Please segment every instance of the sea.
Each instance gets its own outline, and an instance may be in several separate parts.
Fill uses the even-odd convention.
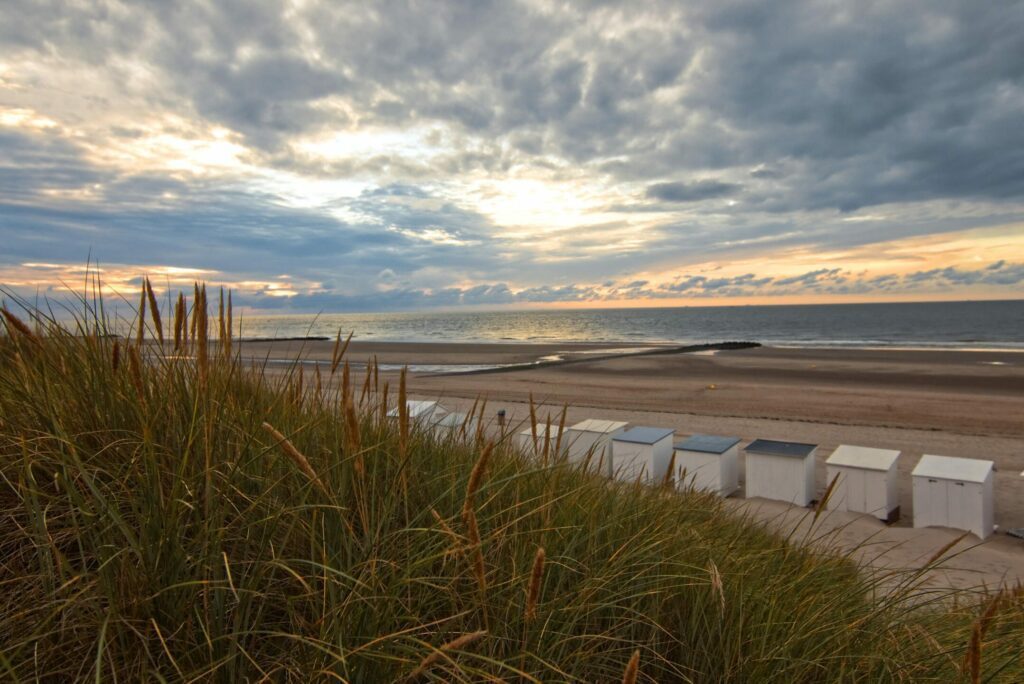
[[[582,342],[695,344],[745,340],[773,346],[809,347],[1008,350],[1024,350],[1024,300],[903,303],[590,309],[568,310],[409,312],[395,313],[245,314],[239,324],[243,338],[334,337],[339,331],[365,341],[519,343],[565,343]]]

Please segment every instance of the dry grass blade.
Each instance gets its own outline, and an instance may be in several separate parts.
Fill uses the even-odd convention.
[[[352,394],[350,375],[351,374],[349,362],[345,360],[342,370],[342,376],[341,393],[343,402],[347,402]]]
[[[137,313],[138,327],[136,333],[136,345],[141,346],[144,340],[145,322],[147,299],[146,280],[143,279],[141,287],[139,308]]]
[[[225,358],[230,358],[232,354],[233,338],[233,309],[232,294],[229,289],[227,299],[226,330],[226,334],[224,338],[224,346]]]
[[[194,344],[197,334],[197,323],[200,300],[200,295],[199,282],[194,282],[193,304],[193,308],[191,321],[189,331],[189,338]]]
[[[817,520],[821,513],[826,509],[827,505],[833,494],[838,482],[839,474],[836,474],[832,479],[821,498],[817,503],[814,509],[814,513],[813,520]]]
[[[442,645],[423,658],[419,664],[408,676],[408,680],[414,680],[426,672],[434,664],[449,652],[460,650],[478,640],[487,634],[486,630],[479,631],[465,634]]]
[[[726,605],[723,580],[720,572],[713,560],[709,560],[707,569],[709,574],[712,590],[718,597],[721,615],[724,617]]]
[[[205,385],[208,375],[209,358],[208,339],[208,312],[206,288],[204,284],[202,287],[197,287],[194,316],[196,331],[196,355],[200,384]]]
[[[117,372],[120,366],[120,342],[115,339],[112,351],[112,360],[111,364],[113,372]]]
[[[185,328],[185,307],[183,294],[179,292],[178,298],[175,305],[174,322],[174,352],[180,351],[182,345]]]
[[[485,416],[487,404],[486,396],[481,402],[479,408],[479,416],[476,421],[476,433],[474,438],[477,445],[481,445],[485,442],[485,429],[486,425]],[[473,414],[471,413],[467,415],[467,420],[471,420]],[[463,425],[461,432],[465,435],[465,425]],[[476,406],[476,400],[473,405]]]
[[[145,402],[145,388],[142,375],[142,363],[137,346],[129,346],[128,353],[129,366],[130,376],[138,398],[140,402]]]
[[[949,551],[970,534],[969,532],[965,532],[944,545],[931,556],[924,567],[927,568],[931,566],[943,558],[948,551]]]
[[[348,348],[354,333],[351,332],[343,344],[341,342],[341,333],[339,329],[334,347],[332,352],[331,375],[335,373],[339,365],[343,359]]]
[[[979,623],[975,623],[972,628],[971,634],[965,659],[965,667],[967,676],[971,684],[981,684],[981,672],[982,638],[981,627]]]
[[[1004,592],[1000,591],[989,601],[984,610],[972,626],[971,636],[968,643],[968,648],[965,657],[965,664],[966,674],[971,684],[980,684],[982,672],[982,657],[984,646],[984,638],[987,633],[1004,597]]]
[[[400,373],[399,383],[398,404],[399,432],[399,459],[404,460],[407,450],[409,434],[409,410],[407,392],[407,368],[403,368]]]
[[[531,570],[527,593],[527,599],[524,614],[524,620],[528,622],[533,620],[536,616],[536,609],[538,604],[543,577],[545,558],[545,551],[543,547],[538,547],[534,559]]]
[[[487,465],[493,449],[493,443],[488,443],[483,448],[480,455],[471,472],[467,485],[463,508],[463,516],[475,510],[475,496],[482,482],[486,472]]]
[[[622,680],[623,684],[636,684],[639,673],[640,650],[635,650],[625,669]]]
[[[358,416],[350,396],[343,397],[345,418],[346,424],[346,447],[354,459],[354,466],[358,475],[361,477],[365,474],[365,467],[361,450],[361,436]]]
[[[529,411],[534,453],[538,449],[537,420],[536,410],[532,393],[531,391],[529,394]]]
[[[0,310],[9,330],[13,329],[21,336],[33,344],[38,346],[40,342],[37,336],[22,320],[5,307]]]
[[[384,380],[381,390],[378,395],[379,397],[379,419],[382,424],[386,424],[389,408],[389,383]]]
[[[560,419],[558,426],[558,430],[554,450],[556,460],[562,456],[561,447],[567,416],[567,404],[564,404]]]
[[[1001,590],[990,600],[982,614],[978,619],[978,623],[981,629],[981,636],[984,637],[1000,607],[1004,598],[1007,594],[1006,590]]]
[[[481,607],[485,608],[484,600],[487,594],[486,567],[483,555],[482,541],[475,509],[471,508],[463,513],[467,529],[467,537],[473,552],[473,570],[481,600]],[[484,610],[484,620],[486,625],[487,615],[486,610]]]
[[[365,376],[360,395],[359,404],[362,408],[369,396],[372,377],[372,368],[370,363],[367,363]]]
[[[473,568],[482,602],[486,594],[486,570],[482,548],[482,540],[479,530],[475,504],[475,496],[483,480],[494,443],[488,443],[483,449],[480,456],[471,472],[467,487],[462,511],[462,515],[467,528],[467,537],[473,549]],[[485,609],[482,616],[487,627],[487,613]]]
[[[662,482],[663,487],[670,488],[674,485],[676,462],[676,453],[674,448]]]
[[[149,278],[147,276],[144,280],[144,285],[150,310],[152,320],[157,334],[157,338],[162,346],[164,339],[161,316],[160,313],[158,303]]]
[[[464,538],[457,534],[439,513],[435,509],[431,507],[430,510],[431,515],[445,533],[452,540],[454,548],[453,551],[460,547]]]
[[[226,335],[225,316],[226,315],[225,308],[224,290],[222,286],[219,291],[218,322],[218,343],[223,348],[223,342]]]
[[[261,427],[276,441],[283,452],[307,477],[311,482],[325,494],[327,493],[326,487],[310,464],[308,460],[286,437],[267,422],[263,422]]]

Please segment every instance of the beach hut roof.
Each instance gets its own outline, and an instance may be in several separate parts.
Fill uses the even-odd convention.
[[[853,467],[870,470],[887,471],[895,464],[900,454],[898,450],[892,450],[846,445],[840,445],[829,457],[826,462],[828,465]]]
[[[428,414],[440,409],[443,410],[437,401],[408,400],[406,404],[410,418],[416,418],[425,414]],[[399,407],[396,407],[388,412],[388,417],[399,417]]]
[[[613,437],[614,441],[644,444],[654,444],[674,434],[674,430],[670,429],[649,427],[635,427],[628,429]]]
[[[746,447],[746,451],[762,454],[785,456],[799,458],[804,458],[812,453],[817,447],[817,445],[801,443],[777,441],[773,440],[757,439]]]
[[[740,438],[695,434],[689,438],[674,445],[675,449],[690,451],[716,454],[720,454],[724,453],[740,442]]]
[[[911,475],[950,480],[983,483],[994,468],[994,462],[987,460],[975,459],[930,455],[923,455]]]
[[[467,414],[461,413],[449,413],[439,419],[435,424],[439,427],[460,427],[467,421]]]
[[[536,433],[538,437],[543,437],[547,435],[550,428],[551,436],[557,436],[559,433],[559,426],[556,424],[538,423],[536,429]],[[533,432],[532,428],[528,427],[518,433],[521,435],[533,437]]]
[[[580,432],[591,432],[605,434],[614,432],[627,426],[628,423],[617,421],[594,419],[587,419],[570,427],[569,429]]]

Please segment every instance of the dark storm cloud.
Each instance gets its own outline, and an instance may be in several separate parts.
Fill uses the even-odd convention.
[[[373,189],[339,204],[358,210],[365,220],[359,223],[344,222],[318,210],[288,207],[276,196],[218,182],[183,181],[164,176],[116,174],[87,163],[78,147],[47,134],[0,134],[0,233],[4,244],[0,265],[34,261],[82,263],[90,253],[109,263],[167,263],[228,272],[275,274],[283,272],[306,278],[336,280],[341,288],[362,289],[385,267],[400,276],[442,263],[456,269],[500,274],[505,253],[499,240],[481,244],[489,229],[485,218],[439,200],[430,208],[407,203],[431,200],[430,194],[414,186],[396,185]],[[46,198],[41,194],[51,190],[95,192],[94,202]],[[418,236],[442,229],[460,244],[440,244]]]
[[[1019,198],[1024,190],[1024,127],[1018,126],[1024,88],[1024,13],[1005,3],[924,2],[866,6],[842,13],[830,2],[784,0],[769,6],[751,1],[723,2],[571,5],[551,13],[513,2],[320,3],[296,12],[276,3],[187,3],[134,5],[110,9],[17,2],[7,13],[3,38],[12,48],[53,51],[96,63],[115,57],[141,60],[162,73],[168,91],[151,95],[156,102],[183,95],[199,114],[244,133],[258,147],[279,147],[290,134],[345,122],[343,112],[321,108],[325,98],[336,97],[365,120],[401,124],[436,119],[488,137],[512,135],[527,154],[552,153],[583,163],[609,156],[621,158],[605,168],[626,178],[655,180],[687,171],[742,167],[753,177],[773,184],[787,209],[836,208],[847,211],[880,203],[941,197]],[[725,181],[655,183],[648,190],[651,198],[690,202],[735,191]],[[795,160],[798,173],[779,179],[776,164]],[[683,88],[673,96],[658,95],[674,85]],[[699,51],[699,68],[688,68]]]
[[[703,180],[690,183],[682,182],[670,182],[653,184],[646,189],[646,197],[671,202],[692,202],[732,195],[741,189],[740,185],[714,180]]]
[[[250,273],[288,273],[363,293],[377,302],[513,303],[606,296],[581,283],[608,281],[621,296],[849,291],[858,287],[887,291],[921,286],[1020,285],[1017,267],[927,269],[906,278],[853,276],[829,270],[780,279],[689,276],[654,291],[629,275],[666,262],[756,254],[786,248],[835,249],[1021,219],[1024,210],[1024,13],[1017,4],[932,1],[844,6],[822,0],[532,4],[525,2],[278,2],[85,3],[9,0],[0,27],[4,62],[34,61],[46,67],[0,93],[0,106],[31,106],[73,127],[88,122],[94,110],[59,110],[80,95],[99,110],[125,108],[228,128],[246,147],[246,164],[318,179],[373,178],[370,191],[303,208],[241,179],[116,172],[88,163],[72,134],[0,132],[0,262],[82,259],[94,246],[108,262],[139,263],[157,258],[191,266]],[[609,204],[610,212],[670,214],[638,239],[595,256],[592,249],[625,232],[618,221],[580,230],[558,263],[540,262],[523,242],[497,237],[499,227],[468,203],[446,200],[438,187],[482,174],[499,181],[518,168],[557,174],[589,173],[632,204]],[[405,149],[379,150],[328,159],[293,144],[300,136],[373,128],[403,131],[415,126],[438,126],[440,153],[424,158]],[[932,200],[979,202],[963,216],[844,225],[827,217],[885,204],[903,207]],[[114,84],[113,88],[62,92],[46,71],[71,65]],[[124,141],[145,136],[142,123],[99,130]],[[509,282],[466,289],[426,286],[446,276],[451,281]],[[368,292],[388,270],[389,293]],[[697,215],[703,210],[719,212],[714,222]]]

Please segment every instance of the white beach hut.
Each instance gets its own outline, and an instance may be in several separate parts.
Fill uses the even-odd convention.
[[[813,500],[815,487],[814,474],[817,445],[759,439],[746,446],[746,494],[748,498],[757,497],[784,501],[806,507]]]
[[[436,401],[407,400],[406,404],[410,421],[418,424],[429,425],[444,416],[448,412]],[[399,407],[396,406],[387,413],[388,417],[397,420],[399,417]]]
[[[533,429],[529,427],[519,432],[517,436],[518,445],[523,452],[529,455],[541,456],[546,452],[549,458],[554,458],[556,446],[564,456],[567,451],[567,441],[564,435],[559,441],[559,426],[554,424],[538,423],[536,427],[536,441],[534,437]],[[545,450],[545,439],[548,443]]]
[[[617,435],[622,433],[627,426],[627,422],[593,419],[588,419],[567,428],[565,438],[568,445],[568,455],[570,462],[577,463],[589,460],[590,469],[609,476],[613,476],[612,467],[611,440]]]
[[[682,489],[692,487],[696,489],[716,493],[722,496],[727,496],[738,490],[738,462],[739,438],[696,434],[674,446],[675,455],[674,476],[677,488]]]
[[[836,485],[827,503],[827,509],[870,514],[884,521],[893,522],[899,518],[897,463],[900,451],[846,445],[840,445],[826,460],[827,483],[837,478]]]
[[[985,540],[994,530],[994,509],[993,496],[994,462],[986,460],[924,455],[912,472],[913,485],[914,527],[942,526],[969,531]]]
[[[446,414],[434,422],[433,426],[435,434],[439,439],[444,439],[450,436],[457,437],[464,435],[468,437],[472,437],[476,434],[477,422],[476,417],[471,417],[464,413],[453,413]]]
[[[633,427],[619,433],[612,438],[612,471],[615,478],[626,481],[635,481],[639,478],[647,482],[658,483],[663,481],[667,473],[672,455],[672,443],[675,430],[651,427]]]

